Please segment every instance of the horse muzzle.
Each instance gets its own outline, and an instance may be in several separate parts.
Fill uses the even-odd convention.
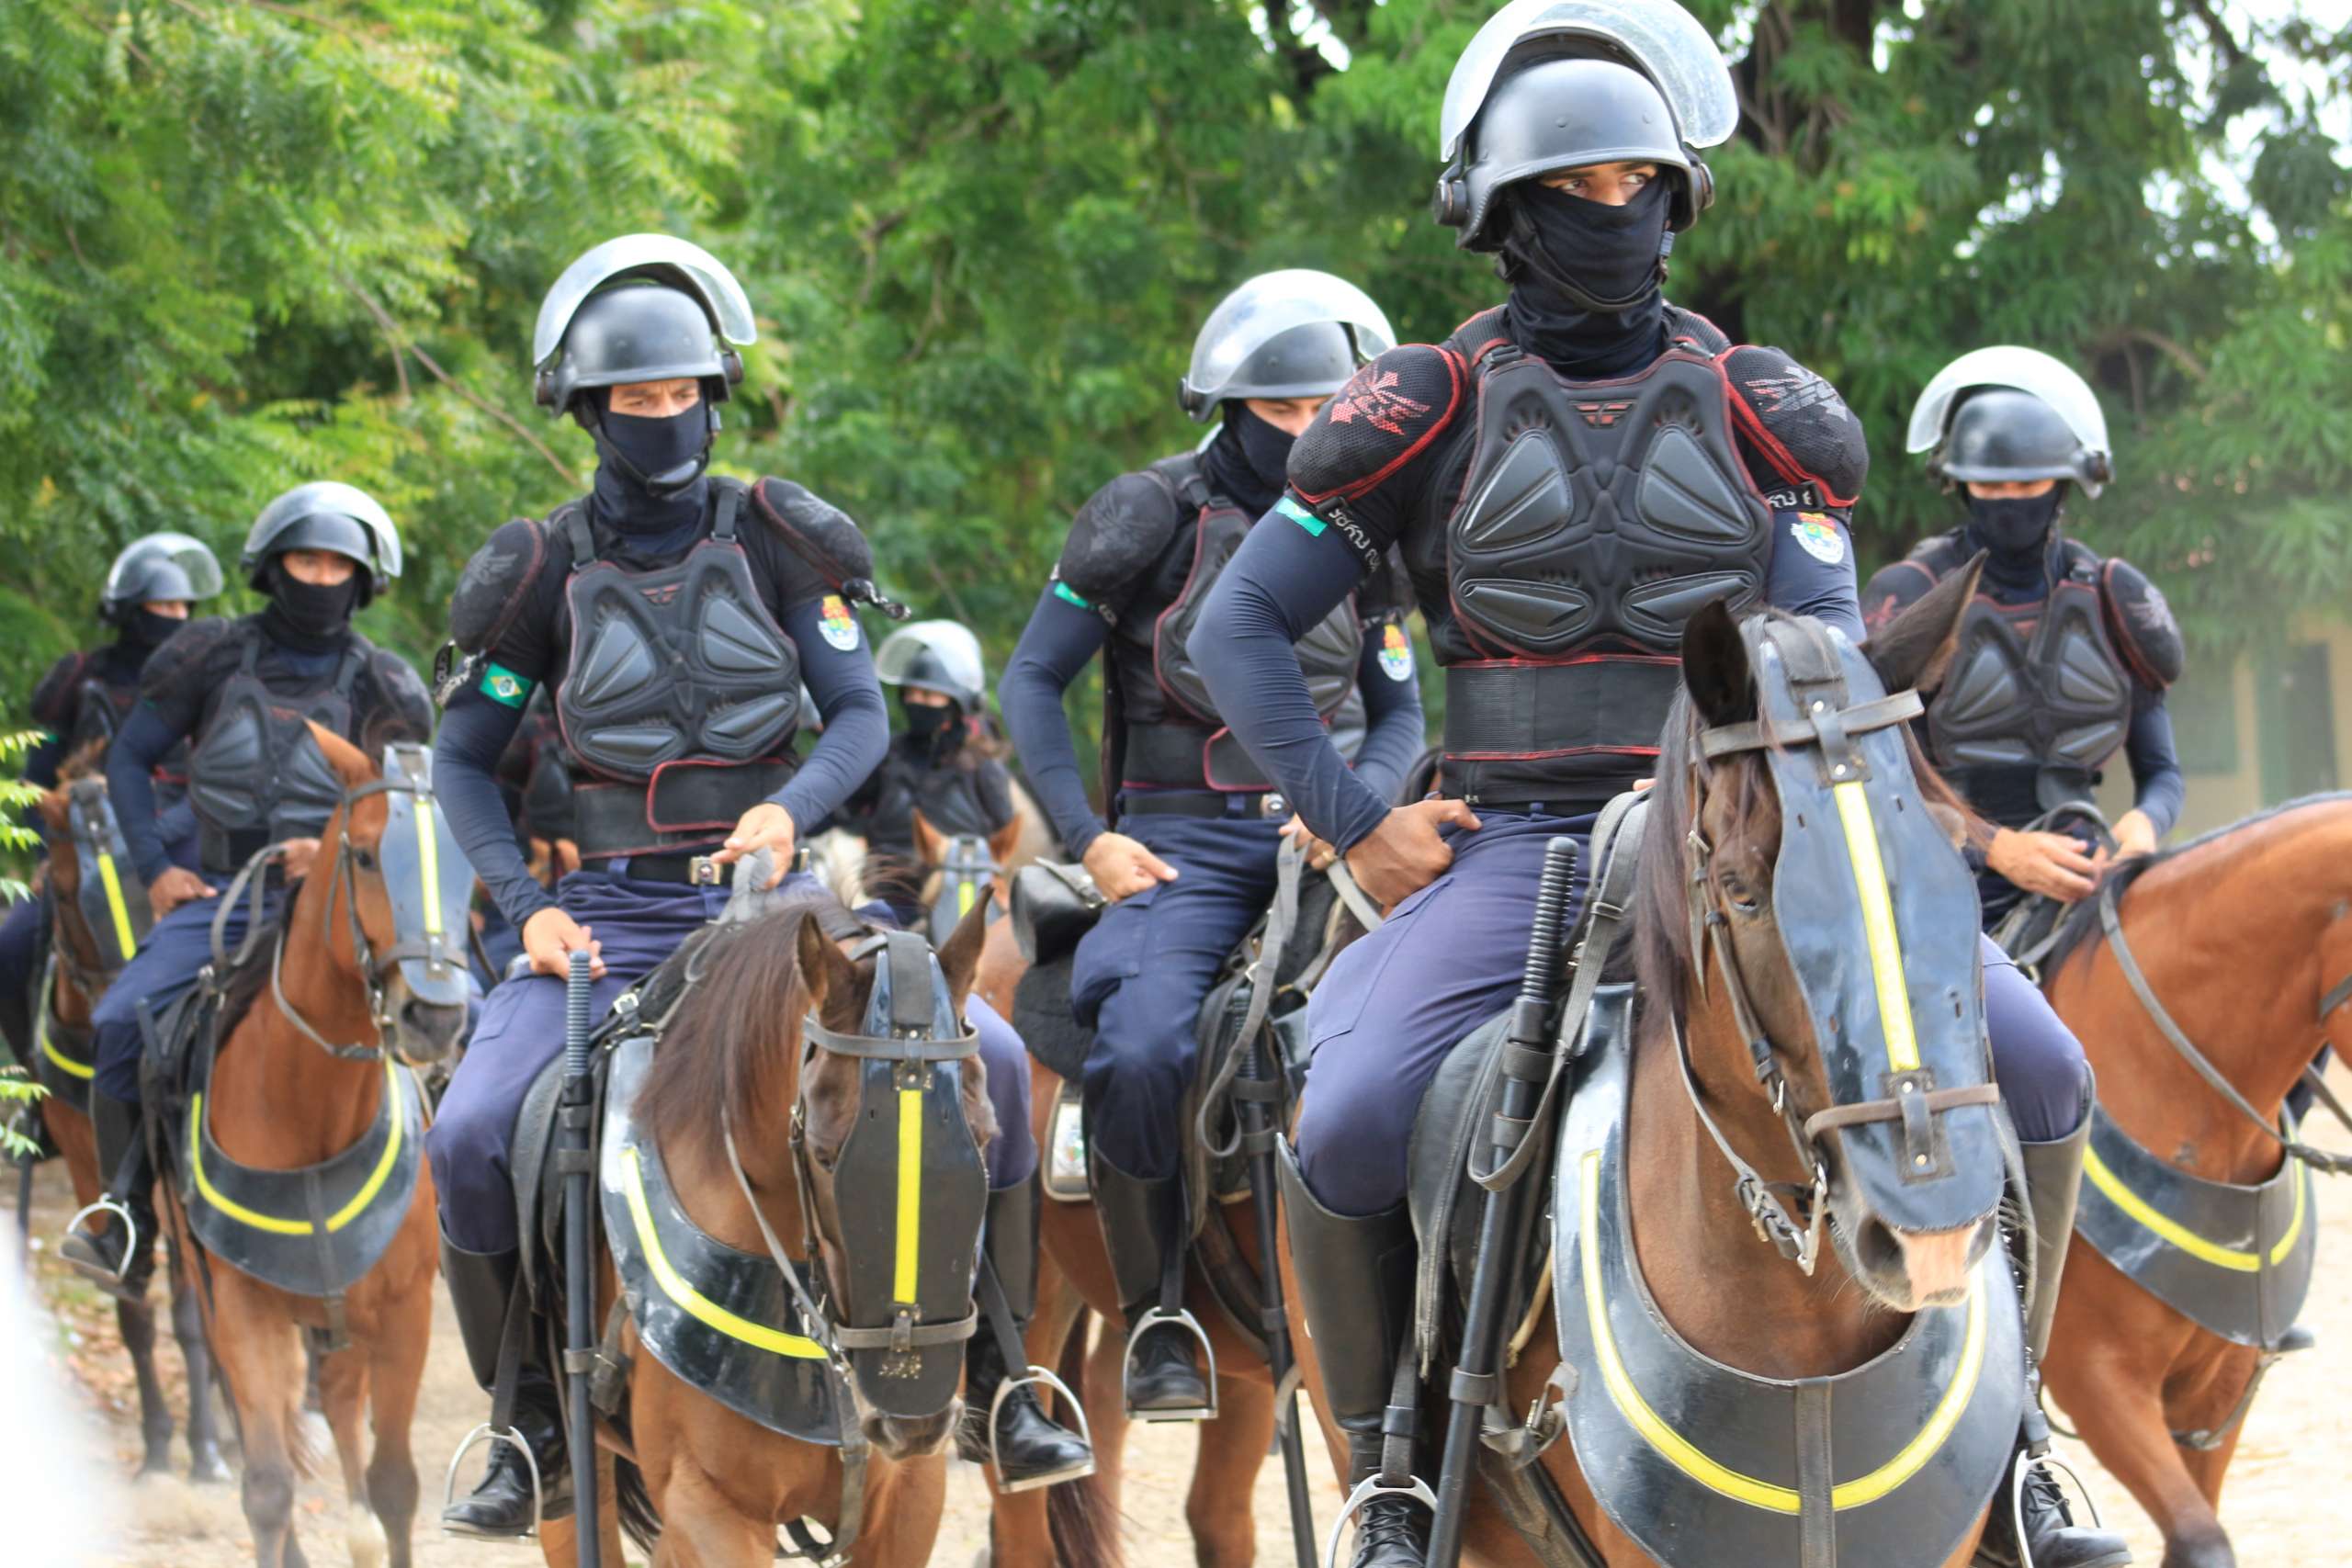
[[[390,1042],[393,1055],[407,1064],[421,1066],[443,1060],[452,1055],[467,1032],[471,1009],[465,1003],[422,999],[397,977],[388,988],[385,1010],[391,1022]]]
[[[1843,1201],[1833,1192],[1831,1233],[1837,1252],[1850,1279],[1877,1303],[1894,1312],[1910,1313],[1931,1307],[1957,1305],[1966,1300],[1975,1268],[1992,1241],[1995,1228],[1990,1214],[1956,1228],[1932,1232],[1894,1228],[1859,1202]]]
[[[860,1410],[860,1426],[868,1442],[876,1452],[892,1461],[903,1461],[925,1457],[941,1451],[952,1438],[961,1419],[964,1403],[956,1397],[943,1410],[924,1416],[911,1416],[892,1415],[865,1406]]]

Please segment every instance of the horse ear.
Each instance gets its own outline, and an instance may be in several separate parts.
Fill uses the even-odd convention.
[[[1745,640],[1726,603],[1719,599],[1703,605],[1684,626],[1681,654],[1681,678],[1696,709],[1710,728],[1753,721],[1757,709],[1752,670]]]
[[[989,837],[988,842],[991,857],[1000,867],[1008,866],[1012,856],[1019,844],[1025,819],[1017,812],[1003,828]]]
[[[1978,587],[1986,554],[1981,550],[1962,570],[1947,575],[1923,596],[1890,620],[1865,642],[1862,649],[1890,694],[1909,690],[1931,693],[1940,686],[1955,652],[1960,626]]]
[[[960,919],[946,942],[938,948],[937,954],[956,1012],[960,1013],[977,974],[989,919],[989,899],[978,899]]]
[[[814,912],[803,912],[797,935],[797,964],[802,981],[809,995],[811,1009],[831,1026],[836,1021],[830,1014],[842,1012],[855,1003],[856,967],[840,951]]]
[[[911,829],[916,859],[922,865],[933,866],[940,864],[943,859],[944,845],[943,837],[919,807],[911,811]]]
[[[67,792],[62,788],[42,791],[37,802],[37,809],[51,838],[65,833],[69,827],[69,805]]]
[[[380,769],[377,762],[357,747],[314,721],[310,721],[308,727],[330,766],[348,791],[380,778]]]

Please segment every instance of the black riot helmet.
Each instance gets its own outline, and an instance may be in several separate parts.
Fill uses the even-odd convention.
[[[980,645],[970,629],[953,620],[927,620],[896,629],[877,649],[875,657],[876,674],[882,684],[932,691],[957,704],[966,716],[981,713],[986,679]]]
[[[362,606],[388,588],[402,570],[402,548],[398,528],[380,504],[358,488],[337,481],[314,481],[286,491],[266,506],[252,525],[241,553],[240,568],[253,588],[267,592],[270,559],[290,550],[325,550],[345,555],[362,566],[358,603]]]
[[[1615,162],[1654,162],[1672,183],[1669,230],[1686,230],[1713,200],[1713,182],[1699,150],[1725,141],[1738,123],[1737,97],[1719,51],[1705,28],[1672,0],[1513,0],[1483,27],[1456,63],[1448,84],[1442,113],[1441,156],[1445,162],[1432,206],[1438,221],[1459,230],[1462,248],[1492,252],[1503,243],[1496,197],[1506,186],[1555,171]]]
[[[100,594],[99,615],[108,625],[122,625],[144,604],[157,601],[198,602],[219,594],[224,582],[217,558],[203,542],[185,533],[167,531],[145,535],[119,552],[110,568]]]
[[[2003,387],[1980,390],[1960,405],[1933,465],[1937,472],[1953,480],[1986,482],[2084,479],[2086,453],[2073,432],[2054,411],[2032,395]]]
[[[1380,308],[1357,287],[1329,273],[1295,267],[1259,275],[1234,289],[1213,310],[1197,335],[1188,370],[1180,386],[1181,405],[1195,422],[1206,422],[1226,400],[1328,397],[1339,392],[1361,365],[1395,346],[1396,333]]]
[[[2071,480],[2094,498],[2114,473],[2104,412],[2092,390],[2070,367],[2037,350],[2009,344],[1973,350],[1955,360],[1934,378],[1915,405],[1906,437],[1908,451],[1928,454],[1928,472],[1949,483],[2022,481],[2044,479]]]
[[[743,374],[738,346],[755,342],[756,331],[746,295],[728,269],[698,246],[668,235],[637,234],[608,241],[584,254],[568,267],[544,299],[535,329],[533,349],[536,400],[551,412],[581,413],[579,394],[595,388],[690,378],[701,382],[706,403],[722,402]]]

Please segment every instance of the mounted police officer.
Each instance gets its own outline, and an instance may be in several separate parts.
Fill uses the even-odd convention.
[[[1385,317],[1357,288],[1325,273],[1292,269],[1251,278],[1218,305],[1198,334],[1181,400],[1194,420],[1223,419],[1205,445],[1114,479],[1083,505],[1000,687],[1001,705],[1034,789],[1070,853],[1080,858],[1112,905],[1077,949],[1072,999],[1080,1021],[1096,1030],[1081,1086],[1094,1200],[1130,1333],[1125,1378],[1128,1413],[1146,1418],[1199,1418],[1212,1403],[1190,1318],[1155,1311],[1168,1272],[1182,1267],[1191,1214],[1180,1181],[1181,1109],[1194,1070],[1197,1013],[1219,967],[1272,897],[1287,807],[1227,728],[1235,716],[1205,690],[1184,643],[1223,565],[1278,495],[1295,435],[1364,360],[1394,343]],[[1385,800],[1421,745],[1419,700],[1399,608],[1379,594],[1340,595],[1283,653],[1290,680],[1308,684],[1317,726],[1358,706],[1370,722],[1351,784]],[[1108,829],[1090,805],[1062,705],[1063,693],[1100,650],[1105,658],[1106,795],[1116,823]]]
[[[112,1198],[129,1209],[141,1237],[153,1235],[146,1139],[138,1135],[139,1067],[142,1043],[168,1004],[185,992],[212,957],[212,924],[219,912],[224,944],[235,948],[254,911],[246,900],[220,911],[219,892],[265,846],[286,844],[286,857],[262,869],[261,919],[273,921],[318,849],[318,836],[342,798],[342,785],[307,728],[312,721],[374,755],[393,740],[424,741],[431,730],[431,704],[414,670],[355,630],[351,618],[400,576],[402,560],[399,530],[377,501],[349,484],[322,480],[289,489],[262,510],[246,536],[239,567],[266,607],[237,620],[187,621],[146,662],[133,705],[107,750],[107,790],[133,866],[143,882],[157,923],[95,1010],[94,1119]],[[96,1234],[70,1232],[60,1250],[69,1262],[111,1289],[139,1290],[147,1254],[126,1259],[119,1226]],[[158,807],[157,771],[185,750],[187,801],[197,823],[196,866],[175,862],[168,840],[173,814]]]
[[[518,1108],[532,1081],[562,1047],[566,954],[592,953],[600,1010],[725,906],[737,863],[764,848],[783,878],[803,834],[834,811],[882,758],[888,720],[853,602],[876,599],[869,547],[849,516],[798,485],[771,477],[750,486],[707,473],[714,435],[755,329],[748,301],[729,271],[697,246],[663,235],[630,235],[594,247],[568,267],[543,301],[533,342],[538,401],[589,431],[599,458],[593,491],[541,518],[502,525],[470,560],[451,603],[450,637],[463,658],[443,686],[446,714],[435,749],[435,788],[472,865],[520,936],[532,970],[492,989],[427,1141],[441,1206],[444,1269],[476,1379],[490,1389],[521,1256],[509,1151]],[[530,875],[495,771],[536,688],[549,690],[572,773],[572,827],[584,865],[549,891]],[[534,1526],[530,1465],[502,1441],[478,1490],[444,1513],[447,1529],[485,1538],[523,1536]],[[535,1350],[521,1370],[514,1420],[550,1487],[547,1517],[570,1509],[555,1385]],[[1019,1041],[976,999],[969,1009],[992,1079],[1026,1073]],[[990,1167],[1010,1180],[1035,1168],[1024,1105],[989,1150]],[[822,737],[804,758],[795,750],[803,684],[826,720]]]
[[[979,642],[967,627],[952,620],[929,620],[899,628],[878,647],[875,660],[880,681],[898,691],[902,728],[893,738],[882,764],[851,798],[836,820],[867,840],[869,888],[889,904],[901,925],[916,929],[923,919],[920,895],[924,875],[912,820],[917,810],[940,835],[991,839],[1012,824],[1018,815],[1008,771],[992,752],[985,732],[985,674]]]
[[[100,620],[116,630],[111,643],[61,657],[35,685],[30,706],[32,720],[46,735],[26,756],[22,782],[44,790],[55,788],[63,761],[91,743],[109,741],[137,702],[140,678],[151,655],[185,625],[197,604],[220,592],[223,582],[217,560],[204,543],[181,532],[143,535],[115,556],[97,602]],[[32,992],[50,908],[44,896],[20,900],[0,924],[0,1032],[20,1049],[29,1044],[33,1010],[44,1004]],[[185,806],[186,759],[183,749],[165,760],[155,779],[158,800],[168,815],[164,838],[174,863],[194,867],[195,820]]]
[[[1700,152],[1736,129],[1736,95],[1711,37],[1669,0],[1515,0],[1484,27],[1455,66],[1444,101],[1436,214],[1470,251],[1495,254],[1510,294],[1438,344],[1393,349],[1357,374],[1297,441],[1275,518],[1249,536],[1190,640],[1215,701],[1319,837],[1340,848],[1366,892],[1392,908],[1385,924],[1342,953],[1310,1005],[1315,1053],[1285,1171],[1284,1206],[1303,1302],[1356,1481],[1378,1474],[1395,1356],[1411,1315],[1414,1238],[1406,1206],[1406,1151],[1422,1091],[1454,1043],[1513,997],[1547,839],[1589,835],[1600,806],[1652,771],[1686,618],[1713,599],[1770,604],[1863,636],[1847,520],[1867,471],[1863,432],[1833,387],[1781,349],[1741,344],[1661,295],[1670,242],[1712,203],[1714,182]],[[1393,809],[1329,747],[1287,650],[1394,547],[1401,548],[1448,681],[1442,797]],[[2055,1138],[2085,1120],[2088,1079],[2079,1045],[2015,970],[1988,970],[1994,1055],[2019,1124]],[[1427,1544],[1428,1513],[1403,1495],[1377,1495],[1358,1514],[1358,1568],[1417,1568]],[[2031,1561],[2083,1568],[2127,1560],[2120,1539],[2074,1529],[2036,1483]]]
[[[2104,417],[2092,389],[2061,362],[2030,348],[1998,346],[1964,354],[1931,380],[1913,411],[1907,447],[1928,454],[1928,470],[1963,499],[1968,520],[1875,574],[1863,595],[1867,619],[1879,625],[1981,551],[1986,557],[1978,597],[1968,612],[1951,671],[1928,709],[1925,733],[1931,758],[1989,826],[1967,849],[1980,874],[1985,924],[1990,930],[2028,893],[2072,903],[2092,893],[2106,858],[2074,832],[2041,830],[2088,804],[2101,768],[2121,750],[2133,777],[2135,805],[2112,826],[2116,859],[2148,853],[2176,821],[2185,792],[2164,694],[2183,671],[2183,638],[2162,592],[2135,567],[2069,537],[2064,525],[2070,490],[2094,499],[2113,473]]]

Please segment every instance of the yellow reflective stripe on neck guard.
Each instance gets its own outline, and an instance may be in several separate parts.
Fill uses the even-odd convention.
[[[923,1090],[902,1089],[899,1090],[896,1243],[893,1293],[896,1303],[917,1302],[919,1246],[920,1240]]]
[[[54,1043],[50,1028],[50,999],[45,994],[37,1003],[35,1020],[36,1040],[41,1054],[54,1066],[70,1076],[85,1080],[95,1079],[95,1065],[76,1062],[63,1055]]]
[[[633,1145],[623,1150],[624,1193],[635,1235],[655,1283],[673,1303],[705,1325],[728,1337],[774,1354],[795,1359],[823,1359],[824,1351],[814,1340],[750,1321],[703,1296],[677,1272],[662,1247],[644,1193],[639,1150]]]
[[[424,931],[428,938],[443,935],[441,902],[438,891],[437,837],[433,795],[420,793],[413,797],[415,805],[413,818],[419,840],[419,861],[424,912]]]
[[[1900,1073],[1918,1070],[1920,1065],[1901,952],[1883,863],[1866,794],[1860,780],[1832,785],[1860,899],[1883,1032],[1891,1070]]]
[[[2095,1147],[2086,1146],[2084,1174],[2102,1195],[2139,1224],[2176,1248],[2222,1269],[2247,1273],[2258,1272],[2263,1263],[2258,1253],[2224,1247],[2196,1234],[2130,1189],[2101,1159]],[[2292,1171],[2294,1204],[2289,1227],[2271,1251],[2269,1260],[2274,1267],[2283,1262],[2290,1252],[2304,1224],[2309,1179],[2307,1171]]]
[[[102,851],[96,855],[97,867],[120,951],[126,959],[137,951],[137,943],[112,853]]]
[[[213,1188],[204,1169],[203,1093],[191,1097],[188,1144],[191,1172],[198,1190],[211,1208],[247,1227],[276,1235],[306,1235],[316,1234],[314,1225],[309,1220],[290,1220],[264,1214],[235,1202]],[[324,1221],[327,1233],[337,1233],[365,1212],[381,1191],[396,1164],[402,1145],[404,1119],[400,1104],[401,1076],[396,1065],[385,1063],[390,1126],[384,1151],[367,1180],[350,1201]]]
[[[1599,1195],[1601,1153],[1595,1149],[1583,1156],[1581,1173],[1581,1230],[1578,1243],[1589,1330],[1604,1383],[1622,1416],[1662,1458],[1711,1491],[1761,1509],[1792,1515],[1802,1512],[1802,1498],[1796,1490],[1746,1475],[1716,1461],[1671,1427],[1644,1399],[1619,1355],[1608,1320],[1599,1261]],[[1832,1486],[1831,1504],[1837,1511],[1859,1507],[1884,1498],[1913,1478],[1946,1442],[1968,1407],[1981,1376],[1987,1337],[1986,1309],[1981,1281],[1971,1280],[1962,1359],[1940,1399],[1917,1435],[1887,1462],[1864,1476]]]

